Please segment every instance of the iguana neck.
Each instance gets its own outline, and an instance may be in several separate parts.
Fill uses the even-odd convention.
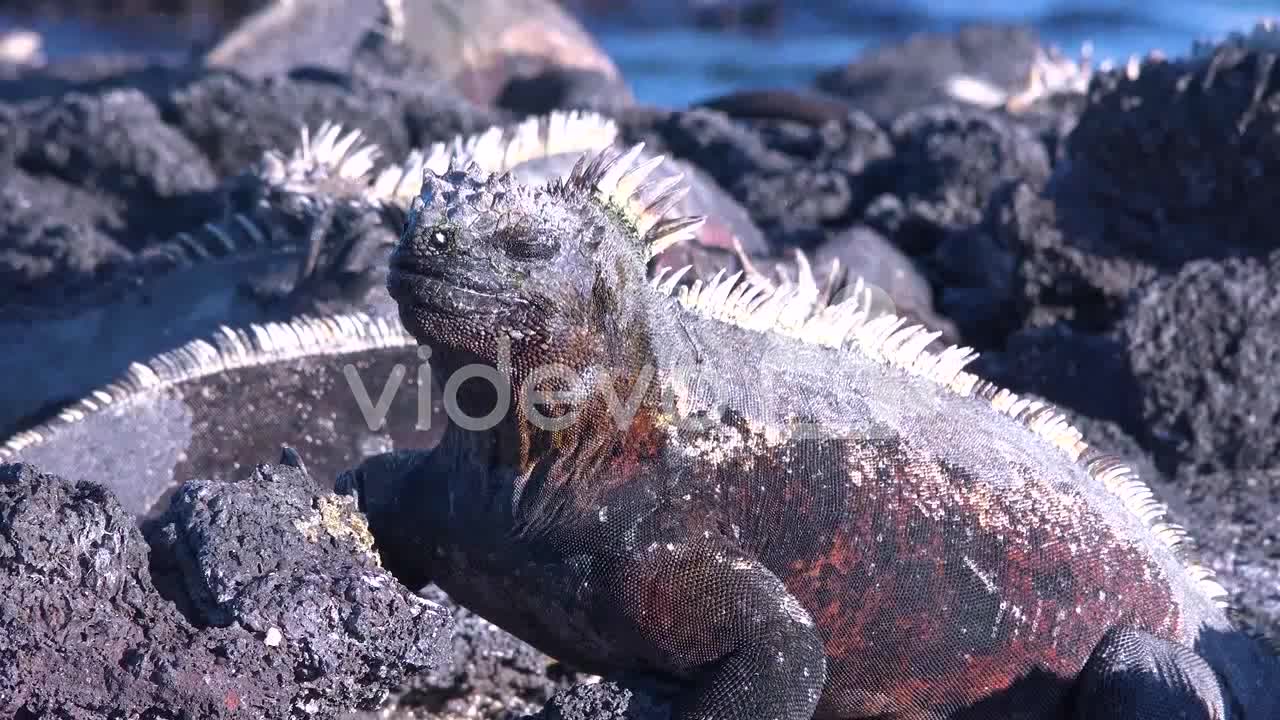
[[[548,505],[573,504],[591,505],[605,489],[598,484],[605,467],[618,462],[618,456],[642,456],[669,419],[668,380],[705,361],[686,324],[699,320],[646,287],[637,289],[647,294],[642,302],[611,305],[606,323],[596,316],[587,327],[609,327],[609,332],[567,333],[557,349],[543,352],[519,340],[498,342],[497,363],[463,351],[436,348],[431,362],[451,426],[444,442],[486,448],[489,475],[504,474],[515,484],[511,500],[518,518],[545,514]]]

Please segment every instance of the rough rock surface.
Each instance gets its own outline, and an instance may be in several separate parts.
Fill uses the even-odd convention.
[[[643,140],[701,167],[732,194],[776,245],[779,259],[789,259],[782,249],[795,246],[810,252],[847,242],[856,225],[866,226],[891,240],[886,252],[863,253],[862,268],[894,267],[911,276],[896,283],[905,294],[894,299],[918,318],[944,331],[950,340],[958,340],[952,322],[976,336],[1009,313],[1012,297],[1000,302],[990,290],[1012,291],[1010,253],[990,252],[981,243],[992,244],[979,230],[985,226],[988,208],[1012,182],[1042,188],[1052,171],[1051,158],[1041,138],[1019,120],[952,104],[911,111],[887,128],[854,110],[844,120],[813,126],[785,120],[736,120],[717,110],[701,109],[650,116],[620,116],[631,140]]]
[[[342,75],[305,71],[278,78],[251,81],[224,70],[202,73],[159,67],[69,87],[47,80],[19,79],[0,83],[0,136],[13,141],[0,143],[0,204],[4,242],[0,243],[0,303],[46,301],[50,290],[108,276],[141,249],[216,218],[229,201],[217,191],[218,181],[245,170],[270,148],[295,148],[302,124],[314,129],[326,119],[361,129],[370,141],[380,143],[388,160],[402,158],[414,147],[483,129],[505,116],[446,94],[379,89]]]
[[[438,587],[430,585],[418,594],[451,610],[454,630],[452,662],[415,677],[398,693],[397,707],[404,711],[448,718],[490,717],[504,713],[534,713],[558,692],[588,681],[592,676],[574,672],[470,611],[456,604]]]
[[[1197,472],[1256,471],[1280,467],[1280,396],[1275,392],[1280,350],[1280,252],[1273,252],[1266,262],[1234,258],[1221,261],[1198,260],[1187,264],[1176,275],[1163,277],[1143,288],[1121,325],[1121,337],[1136,389],[1142,401],[1136,432],[1165,468]]]
[[[556,694],[539,713],[525,717],[525,720],[664,720],[670,716],[670,708],[647,695],[635,692],[614,682],[602,682],[578,685]]]
[[[979,223],[992,196],[1004,184],[1016,178],[1038,186],[1047,179],[1050,169],[1047,152],[1036,136],[1023,125],[989,112],[944,105],[906,113],[891,126],[896,155],[868,171],[879,192],[888,192],[901,201],[904,211],[898,239],[909,252],[924,253],[931,251],[946,234],[961,231]]]
[[[1240,470],[1218,473],[1181,472],[1175,483],[1166,488],[1171,498],[1187,505],[1184,516],[1197,530],[1197,539],[1208,567],[1224,578],[1242,618],[1253,627],[1273,639],[1280,637],[1280,529],[1276,522],[1280,515],[1280,469],[1273,467],[1263,470]]]
[[[815,83],[818,88],[846,100],[851,105],[886,123],[911,110],[927,105],[951,102],[957,99],[952,85],[956,77],[972,78],[1004,93],[1013,94],[1025,88],[1041,42],[1036,33],[1028,27],[1005,25],[972,25],[953,33],[920,32],[902,42],[886,44],[861,55],[849,64],[819,73]]]
[[[810,247],[827,238],[824,231],[848,225],[867,198],[855,194],[853,179],[874,161],[889,156],[893,150],[886,132],[864,115],[852,112],[845,121],[813,127],[792,122],[760,120],[736,122],[722,112],[704,109],[666,114],[644,132],[631,127],[633,139],[656,140],[659,146],[703,168],[745,206],[766,235],[782,245]]]
[[[440,664],[449,644],[450,618],[442,608],[407,591],[378,565],[364,521],[348,498],[317,494],[306,472],[290,466],[262,466],[242,483],[188,485],[175,502],[153,558],[133,519],[102,486],[67,481],[22,464],[0,465],[0,703],[5,716],[79,718],[112,716],[232,718],[286,718],[374,706],[408,674]]]
[[[1280,119],[1280,75],[1273,70],[1278,53],[1250,51],[1228,44],[1201,58],[1144,63],[1135,80],[1122,73],[1099,75],[1091,87],[1087,104],[1066,145],[1068,161],[1058,196],[1080,192],[1082,202],[1105,208],[1109,217],[1103,244],[1111,254],[1134,256],[1168,269],[1194,258],[1267,253],[1277,245],[1273,236],[1260,230],[1273,222],[1274,210],[1280,200],[1280,135],[1274,131]]]

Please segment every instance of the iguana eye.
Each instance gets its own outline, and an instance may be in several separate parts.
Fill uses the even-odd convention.
[[[427,236],[433,245],[443,248],[453,245],[456,241],[455,232],[452,228],[445,227],[441,227],[428,231]]]
[[[546,260],[555,257],[560,249],[558,241],[550,238],[540,238],[523,233],[516,232],[505,236],[501,240],[501,245],[508,255],[514,258],[522,260]]]

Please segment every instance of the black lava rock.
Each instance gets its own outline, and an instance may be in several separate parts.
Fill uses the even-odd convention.
[[[1150,446],[1164,467],[1206,472],[1255,471],[1280,466],[1280,389],[1276,376],[1280,355],[1280,254],[1277,250],[1265,262],[1252,259],[1203,260],[1190,263],[1175,276],[1161,278],[1143,289],[1120,328],[1135,386],[1142,397],[1142,415],[1134,432]]]
[[[1018,180],[1037,185],[1044,183],[1051,170],[1046,149],[1029,129],[988,112],[953,106],[937,106],[907,113],[891,126],[895,155],[867,169],[873,194],[890,193],[900,199],[906,213],[902,230],[893,239],[910,254],[927,254],[949,233],[961,231],[978,224],[996,191],[1006,184]]]
[[[1280,398],[1272,373],[1280,359],[1280,345],[1275,337],[1280,324],[1273,287],[1277,280],[1276,259],[1267,264],[1246,258],[1221,261],[1195,261],[1176,276],[1160,276],[1138,290],[1114,332],[1092,333],[1074,330],[1066,323],[1022,330],[1008,337],[1004,353],[987,353],[976,364],[977,371],[1005,385],[1034,392],[1088,415],[1117,422],[1151,452],[1165,473],[1263,469],[1277,464],[1277,446],[1272,431],[1280,417]]]
[[[194,574],[159,578],[173,604],[152,583],[148,546],[131,518],[102,486],[67,481],[27,465],[0,465],[0,651],[0,712],[21,717],[110,717],[293,718],[301,714],[321,717],[355,707],[375,708],[406,676],[439,665],[448,646],[450,623],[447,612],[398,585],[377,563],[363,522],[349,499],[318,493],[307,474],[294,466],[262,466],[243,483],[188,485],[175,502],[167,525],[158,534],[156,568]],[[192,623],[179,609],[191,611],[200,622]],[[196,597],[173,597],[185,587]]]
[[[397,694],[396,707],[403,709],[422,709],[435,714],[453,717],[470,717],[501,712],[534,712],[552,699],[557,692],[588,680],[590,676],[575,672],[472,612],[456,604],[438,587],[430,584],[420,592],[421,596],[451,611],[454,629],[452,662],[415,677]]]
[[[670,707],[647,696],[613,682],[596,683],[576,685],[559,693],[537,714],[527,716],[522,720],[667,720],[671,715]]]
[[[1164,498],[1178,501],[1189,508],[1182,518],[1194,519],[1199,561],[1217,574],[1217,580],[1230,592],[1234,613],[1247,628],[1271,638],[1280,637],[1280,528],[1275,521],[1280,515],[1280,471],[1273,467],[1261,470],[1243,470],[1201,474],[1188,471],[1180,474],[1175,485],[1162,487]],[[1205,523],[1201,518],[1213,518],[1212,522]]]
[[[815,81],[818,88],[844,98],[852,105],[887,123],[907,112],[927,105],[955,101],[948,85],[953,78],[962,75],[982,81],[1009,94],[1024,89],[1040,42],[1035,32],[1028,27],[1005,25],[971,25],[949,33],[918,33],[899,43],[890,43],[862,54],[847,65],[822,72]]]
[[[1271,226],[1280,197],[1280,135],[1274,131],[1280,120],[1280,76],[1273,69],[1280,54],[1224,45],[1206,56],[1165,62],[1146,61],[1135,79],[1120,71],[1096,76],[1084,110],[1066,145],[1067,163],[1061,191],[1079,194],[1078,204],[1099,206],[1107,211],[1106,244],[1110,252],[1134,257],[1170,269],[1195,258],[1267,253],[1277,245],[1273,234],[1261,230]]]
[[[0,306],[11,302],[40,303],[62,294],[57,289],[102,281],[147,247],[220,218],[234,200],[226,196],[223,181],[251,167],[269,148],[289,152],[298,146],[303,125],[315,131],[324,120],[339,122],[380,144],[385,162],[398,162],[413,148],[486,128],[506,116],[474,106],[445,91],[386,89],[331,71],[301,69],[287,75],[252,81],[225,70],[201,72],[160,66],[114,76],[50,86],[50,95],[5,102],[14,85],[0,81],[0,138],[13,140],[0,146],[0,281]]]

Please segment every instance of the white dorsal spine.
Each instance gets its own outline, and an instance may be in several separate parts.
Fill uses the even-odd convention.
[[[232,370],[309,357],[332,356],[379,348],[411,348],[418,344],[394,318],[370,316],[361,312],[323,317],[302,316],[286,322],[253,324],[239,330],[223,325],[210,339],[198,339],[144,362],[133,362],[120,379],[94,391],[63,410],[54,418],[31,429],[17,433],[0,444],[0,462],[20,461],[23,450],[44,443],[63,429],[103,410],[185,382]]]
[[[436,143],[425,149],[412,152],[403,163],[383,169],[373,181],[369,196],[379,201],[405,205],[420,193],[423,173],[428,170],[438,175],[446,172],[452,160],[460,168],[473,162],[485,173],[500,175],[528,162],[552,156],[596,152],[613,145],[618,136],[618,129],[613,120],[596,113],[573,111],[568,112],[554,111],[548,115],[530,118],[510,128],[493,127],[483,133]]]
[[[376,145],[365,141],[361,130],[345,130],[341,124],[326,120],[318,127],[313,140],[309,126],[302,125],[299,146],[288,156],[275,149],[265,153],[258,169],[259,176],[266,182],[289,192],[303,193],[312,192],[317,184],[331,178],[339,178],[350,182],[356,186],[367,182],[381,151]]]
[[[815,302],[808,282],[764,287],[739,273],[720,272],[704,283],[700,278],[687,286],[677,284],[687,267],[669,277],[663,269],[649,282],[652,291],[666,297],[675,292],[678,306],[703,317],[760,332],[770,332],[857,355],[936,384],[958,395],[976,398],[1030,430],[1035,436],[1059,449],[1073,462],[1083,463],[1087,475],[1108,490],[1165,545],[1178,551],[1191,543],[1185,530],[1166,521],[1166,509],[1132,468],[1120,459],[1091,450],[1083,436],[1054,405],[1020,396],[964,370],[978,355],[971,347],[951,346],[936,352],[926,349],[940,335],[892,314],[871,315],[871,290],[859,277],[849,298],[833,304]],[[640,181],[623,181],[633,173],[650,173],[654,167],[649,162],[637,167],[638,145],[624,155],[611,148],[581,158],[566,182],[582,191],[591,191],[602,204],[619,211],[651,253],[690,237],[686,230],[701,223],[701,218],[665,218],[671,207],[660,198],[642,197],[635,189]],[[1203,594],[1225,609],[1227,594],[1208,568],[1187,562],[1183,565]]]
[[[568,177],[558,182],[569,192],[588,193],[605,207],[617,212],[643,243],[648,258],[652,258],[671,246],[694,237],[705,222],[705,217],[666,218],[666,214],[688,194],[688,187],[681,182],[682,176],[646,183],[648,177],[665,158],[660,155],[636,165],[645,144],[637,143],[623,153],[611,145],[595,153],[584,153],[573,168]]]

